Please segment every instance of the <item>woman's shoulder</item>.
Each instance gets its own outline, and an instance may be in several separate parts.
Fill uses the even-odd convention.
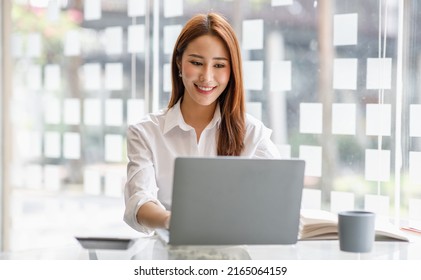
[[[262,121],[250,114],[246,113],[246,119],[245,117],[246,123],[246,128],[249,129],[263,129],[261,128],[265,127]]]
[[[271,134],[272,130],[265,126],[265,125],[262,121],[255,117],[250,114],[246,114],[246,135],[250,136],[254,135],[254,136],[258,135],[263,136],[267,136]]]
[[[166,115],[168,111],[168,108],[165,108],[155,112],[149,113],[140,118],[138,122],[134,124],[129,125],[129,129],[132,130],[142,130],[155,127],[161,127],[165,120]]]

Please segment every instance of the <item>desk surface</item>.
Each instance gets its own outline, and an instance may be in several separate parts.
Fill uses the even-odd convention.
[[[30,250],[18,252],[6,252],[0,253],[0,259],[28,260],[53,260],[57,259],[66,260],[84,260],[88,259],[119,260],[135,260],[139,259],[148,260],[187,259],[245,259],[268,260],[338,260],[342,259],[347,260],[367,259],[384,260],[421,260],[421,238],[415,242],[383,241],[376,241],[372,252],[359,254],[343,252],[339,250],[339,240],[309,241],[300,241],[294,245],[255,245],[233,246],[167,246],[156,236],[151,237],[142,237],[136,240],[131,247],[125,250],[88,250],[81,247],[77,241],[71,242],[67,245],[59,248],[47,248]]]

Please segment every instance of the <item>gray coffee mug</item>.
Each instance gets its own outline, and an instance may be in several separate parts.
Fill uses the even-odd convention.
[[[370,252],[372,249],[375,237],[375,215],[373,212],[361,211],[345,211],[338,213],[338,224],[339,236],[340,250],[348,252],[357,252],[359,253]]]

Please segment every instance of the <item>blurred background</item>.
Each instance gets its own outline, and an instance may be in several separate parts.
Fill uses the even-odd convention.
[[[92,0],[3,0],[0,5],[1,50],[0,105],[1,118],[0,219],[1,250],[12,251],[48,247],[69,242],[76,235],[123,236],[140,235],[122,222],[124,207],[122,192],[126,177],[126,130],[128,125],[136,123],[144,114],[166,107],[171,92],[170,61],[174,43],[183,25],[193,14],[214,11],[223,14],[236,30],[242,50],[248,113],[257,117],[273,130],[272,138],[285,158],[301,158],[306,160],[306,179],[302,207],[334,211],[365,209],[396,221],[403,220],[415,227],[421,227],[421,120],[420,70],[421,8],[417,1],[399,0]]]

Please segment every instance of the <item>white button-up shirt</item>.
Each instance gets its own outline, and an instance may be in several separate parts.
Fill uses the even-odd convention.
[[[185,123],[180,108],[180,101],[170,109],[165,109],[157,113],[149,114],[138,124],[129,126],[127,133],[127,146],[129,162],[127,168],[127,181],[124,192],[126,208],[124,215],[125,222],[133,228],[149,235],[153,230],[137,222],[136,215],[140,207],[147,202],[152,201],[166,209],[170,209],[171,203],[173,170],[175,158],[182,156],[217,156],[217,133],[221,117],[219,105],[216,109],[212,120],[203,131],[198,142],[194,128]],[[270,139],[271,131],[254,117],[246,115],[246,133],[244,141],[245,147],[240,156],[252,158],[280,158],[278,149]]]

